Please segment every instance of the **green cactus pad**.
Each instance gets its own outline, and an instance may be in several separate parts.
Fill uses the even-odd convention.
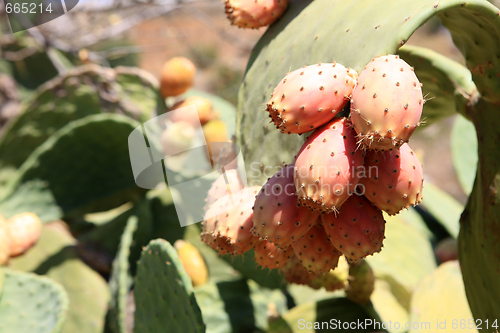
[[[453,166],[460,184],[464,192],[468,195],[471,193],[476,175],[478,157],[477,152],[478,146],[476,130],[472,123],[461,116],[457,116],[452,129],[451,138],[451,146]]]
[[[43,277],[28,273],[19,272],[4,268],[0,268],[0,275],[4,275],[2,287],[0,291],[0,333],[22,332],[37,333],[57,333],[62,332],[62,328],[67,317],[68,305],[68,296],[64,289],[57,283],[47,277]]]
[[[167,241],[159,239],[152,241],[144,248],[138,266],[134,289],[135,302],[136,306],[134,332],[138,333],[155,332],[161,332],[167,329],[173,332],[204,332],[205,328],[202,320],[201,313],[195,298],[191,281],[184,269],[177,255],[176,251]]]
[[[107,210],[130,201],[136,201],[146,192],[135,184],[130,162],[128,148],[128,135],[141,124],[122,115],[100,114],[86,117],[70,123],[58,131],[34,151],[20,169],[18,177],[12,180],[0,203],[0,210],[7,217],[26,211],[31,211],[39,215],[42,221],[50,221],[66,216],[78,216],[91,212]]]

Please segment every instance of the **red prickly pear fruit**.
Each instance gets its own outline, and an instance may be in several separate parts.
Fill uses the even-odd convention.
[[[206,214],[206,219],[203,224],[202,239],[215,249],[221,254],[242,254],[253,248],[257,243],[257,238],[252,234],[251,230],[253,226],[253,204],[256,195],[261,188],[256,186],[254,187],[246,188],[240,192],[232,196],[226,195],[215,202],[209,209]],[[208,233],[212,236],[203,236]]]
[[[0,215],[0,266],[1,266],[5,265],[8,261],[11,255],[11,240],[10,231],[8,226],[4,217]]]
[[[346,290],[346,297],[357,304],[364,305],[368,304],[375,287],[375,277],[372,269],[368,263],[364,259],[358,263],[350,265],[349,270],[348,286]]]
[[[319,216],[318,212],[313,213],[305,207],[301,207],[297,202],[297,197],[293,181],[293,176],[294,164],[285,167],[268,180],[261,190],[256,198],[254,206],[254,226],[253,231],[258,236],[273,243],[280,248],[285,248],[308,232]]]
[[[286,264],[293,254],[293,251],[291,247],[281,249],[277,247],[272,243],[265,240],[261,240],[254,248],[255,256],[255,260],[260,266],[271,269],[283,267]]]
[[[336,211],[348,198],[353,192],[359,181],[360,173],[363,166],[363,151],[357,150],[355,134],[348,119],[344,118],[338,118],[319,128],[310,135],[298,153],[295,162],[294,181],[300,203],[313,211],[330,212]]]
[[[280,270],[283,275],[285,280],[291,283],[305,285],[309,285],[318,275],[312,272],[308,272],[306,268],[302,264],[296,255],[292,255],[288,261],[285,266],[283,266]]]
[[[324,228],[321,224],[315,224],[306,234],[291,245],[296,255],[307,270],[316,274],[325,273],[336,267],[341,254],[332,244],[329,240]]]
[[[308,132],[327,123],[339,113],[348,102],[356,82],[357,72],[351,69],[335,63],[320,63],[298,69],[288,74],[280,82],[274,90],[271,98],[268,102],[266,110],[270,113],[270,117],[276,126],[283,133],[295,133],[300,134]]]
[[[196,68],[194,64],[188,59],[184,57],[174,57],[165,63],[161,71],[160,86],[160,90],[163,97],[177,96],[188,90],[193,84]]]
[[[448,261],[457,260],[458,260],[458,252],[457,241],[450,237],[440,241],[437,245],[434,251],[439,263],[443,263]]]
[[[319,289],[324,288],[328,291],[342,290],[346,288],[348,284],[349,268],[347,261],[343,255],[339,259],[338,266],[326,273],[318,275],[316,278],[311,281],[310,286],[315,289]]]
[[[225,0],[225,8],[226,14],[232,25],[235,25],[241,28],[250,28],[254,29],[269,25],[273,23],[283,15],[288,6],[289,0]]]
[[[41,234],[42,224],[38,216],[32,213],[22,213],[9,218],[6,223],[9,229],[11,241],[11,258],[25,253],[29,249],[37,242]]]
[[[232,169],[225,171],[225,175],[221,174],[212,184],[205,199],[206,203],[204,207],[205,213],[215,201],[226,195],[234,195],[241,191],[244,187],[237,170]]]
[[[350,197],[344,204],[337,215],[333,214],[326,214],[321,216],[324,228],[329,237],[331,242],[338,250],[344,254],[349,262],[355,262],[362,258],[380,251],[382,247],[383,243],[385,228],[385,221],[381,211],[375,207],[372,203],[363,196],[355,194]]]
[[[423,180],[424,182],[422,166],[417,157],[408,144],[404,144],[397,150],[381,152],[369,151],[366,156],[365,161],[365,168],[368,174],[366,178],[361,179],[361,183],[364,187],[365,196],[380,209],[385,211],[390,215],[395,215],[405,208],[419,204],[422,200]]]
[[[359,75],[357,85],[353,91],[351,101],[351,119],[360,141],[364,148],[376,150],[390,150],[398,147],[407,142],[414,131],[419,126],[424,102],[421,85],[412,68],[396,55],[380,56],[372,60]]]

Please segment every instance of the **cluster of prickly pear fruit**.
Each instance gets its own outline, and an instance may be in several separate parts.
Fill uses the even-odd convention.
[[[38,217],[34,214],[30,213],[22,213],[7,219],[0,215],[0,266],[6,264],[11,257],[15,257],[23,254],[31,248],[38,240],[41,234],[42,224]]]
[[[232,25],[235,25],[241,28],[249,28],[254,29],[269,25],[273,23],[282,16],[288,6],[289,0],[225,0],[225,8],[226,14]]]

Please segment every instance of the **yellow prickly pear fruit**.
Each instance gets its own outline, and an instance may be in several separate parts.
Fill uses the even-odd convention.
[[[193,105],[195,106],[197,111],[200,122],[202,126],[208,123],[214,116],[212,103],[207,99],[202,97],[196,96],[191,96],[182,101],[178,102],[172,107],[170,111]],[[180,112],[170,113],[168,119],[173,122],[184,121],[191,123],[195,127],[199,126],[198,124],[198,120],[191,117]]]
[[[0,215],[0,266],[4,265],[8,262],[11,252],[11,241],[10,232],[8,226],[4,217]]]
[[[42,224],[38,216],[32,213],[21,213],[7,220],[7,225],[9,229],[11,238],[11,257],[19,256],[24,253],[37,242],[41,234]]]
[[[228,136],[226,124],[220,120],[210,120],[203,128],[204,135],[208,146],[208,158],[213,166],[216,165],[224,165],[226,169],[233,169],[237,167],[235,146],[228,140]],[[215,145],[210,143],[221,143],[226,141],[228,144],[222,146],[219,144]],[[215,155],[214,157],[212,151],[214,146],[216,151]]]
[[[201,285],[206,283],[208,279],[208,272],[207,267],[203,258],[197,248],[191,244],[185,241],[181,240],[177,240],[174,244],[181,262],[188,275],[191,279],[194,287]]]
[[[161,71],[160,86],[160,90],[163,97],[177,96],[185,92],[192,86],[196,70],[195,65],[188,59],[184,57],[174,57],[165,63]]]
[[[354,264],[350,264],[349,270],[348,285],[346,292],[346,296],[352,301],[359,304],[364,305],[369,303],[372,292],[373,293],[375,286],[375,277],[373,271],[369,265],[364,259]]]

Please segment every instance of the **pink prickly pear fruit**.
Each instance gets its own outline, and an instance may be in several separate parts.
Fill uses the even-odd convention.
[[[450,237],[439,242],[436,247],[434,251],[437,258],[440,263],[444,263],[445,262],[454,260],[458,260],[458,252],[457,241]]]
[[[203,223],[202,239],[215,249],[221,254],[242,254],[253,248],[257,243],[258,239],[253,234],[251,230],[253,226],[253,203],[260,187],[256,187],[246,188],[240,192],[234,195],[226,195],[215,202],[206,213],[206,219]]]
[[[11,240],[11,258],[25,253],[29,249],[37,242],[41,234],[42,224],[38,216],[32,213],[22,213],[9,218],[6,223],[9,229]]]
[[[281,268],[280,271],[283,275],[285,280],[291,283],[303,285],[308,285],[319,275],[308,271],[302,264],[296,255],[292,255],[286,264],[286,265]]]
[[[160,140],[163,150],[164,156],[169,156],[177,154],[186,151],[190,149],[195,136],[195,129],[188,123],[183,121],[179,121],[170,125],[165,129],[161,135]]]
[[[273,122],[282,133],[296,133],[300,134],[308,132],[327,123],[339,113],[348,102],[356,82],[357,72],[340,64],[334,63],[320,63],[315,65],[305,66],[286,75],[275,88],[271,98],[267,104],[267,109]]]
[[[346,297],[357,304],[364,305],[368,304],[375,287],[375,277],[372,269],[368,263],[364,260],[360,261],[360,262],[350,265],[349,270],[348,286],[346,290]]]
[[[296,255],[307,270],[316,274],[325,273],[336,267],[338,263],[341,254],[332,244],[329,240],[324,228],[321,224],[315,224],[306,234],[291,245]]]
[[[225,8],[226,14],[231,23],[232,24],[242,28],[250,28],[254,29],[269,25],[273,23],[283,15],[288,6],[289,0],[225,0]]]
[[[284,248],[282,249],[277,247],[272,243],[265,240],[261,240],[254,248],[255,256],[255,260],[260,266],[271,269],[280,268],[286,264],[293,254],[293,251],[291,247]]]
[[[297,204],[297,197],[293,181],[293,176],[294,164],[285,167],[268,180],[261,190],[256,198],[254,206],[254,226],[253,231],[258,236],[273,243],[280,248],[285,248],[301,237],[306,234],[318,218],[320,212],[312,212],[306,208]]]
[[[333,214],[326,214],[321,216],[324,228],[331,242],[338,250],[344,254],[349,262],[355,262],[362,258],[380,251],[382,248],[385,230],[385,221],[383,217],[382,212],[363,196],[355,194],[350,197],[344,204],[337,215]]]
[[[295,162],[294,181],[300,203],[313,211],[330,212],[336,211],[351,195],[359,181],[364,161],[363,151],[357,150],[355,133],[348,118],[338,118],[319,128],[310,135],[298,153]]]
[[[221,174],[212,184],[207,194],[206,203],[204,207],[205,213],[215,201],[226,195],[234,195],[241,191],[244,187],[240,177],[237,170],[233,169],[225,171],[225,174]]]
[[[424,182],[422,166],[416,155],[408,144],[404,144],[397,150],[381,152],[369,151],[366,156],[365,161],[365,169],[368,174],[360,182],[364,187],[365,196],[380,209],[385,211],[390,215],[395,215],[405,208],[419,204],[422,200],[423,180]]]
[[[398,147],[407,142],[414,131],[419,126],[424,102],[422,94],[421,84],[410,66],[396,55],[388,55],[373,59],[364,69],[359,76],[357,84],[353,91],[351,101],[351,119],[360,141],[364,148],[376,150],[390,150]]]
[[[318,275],[316,278],[311,281],[310,286],[315,289],[319,289],[324,288],[328,291],[342,290],[346,288],[348,284],[349,268],[347,261],[343,255],[339,259],[337,267],[333,269],[326,273]]]
[[[11,237],[9,228],[4,217],[0,215],[0,266],[1,266],[5,265],[8,261],[11,255]]]

